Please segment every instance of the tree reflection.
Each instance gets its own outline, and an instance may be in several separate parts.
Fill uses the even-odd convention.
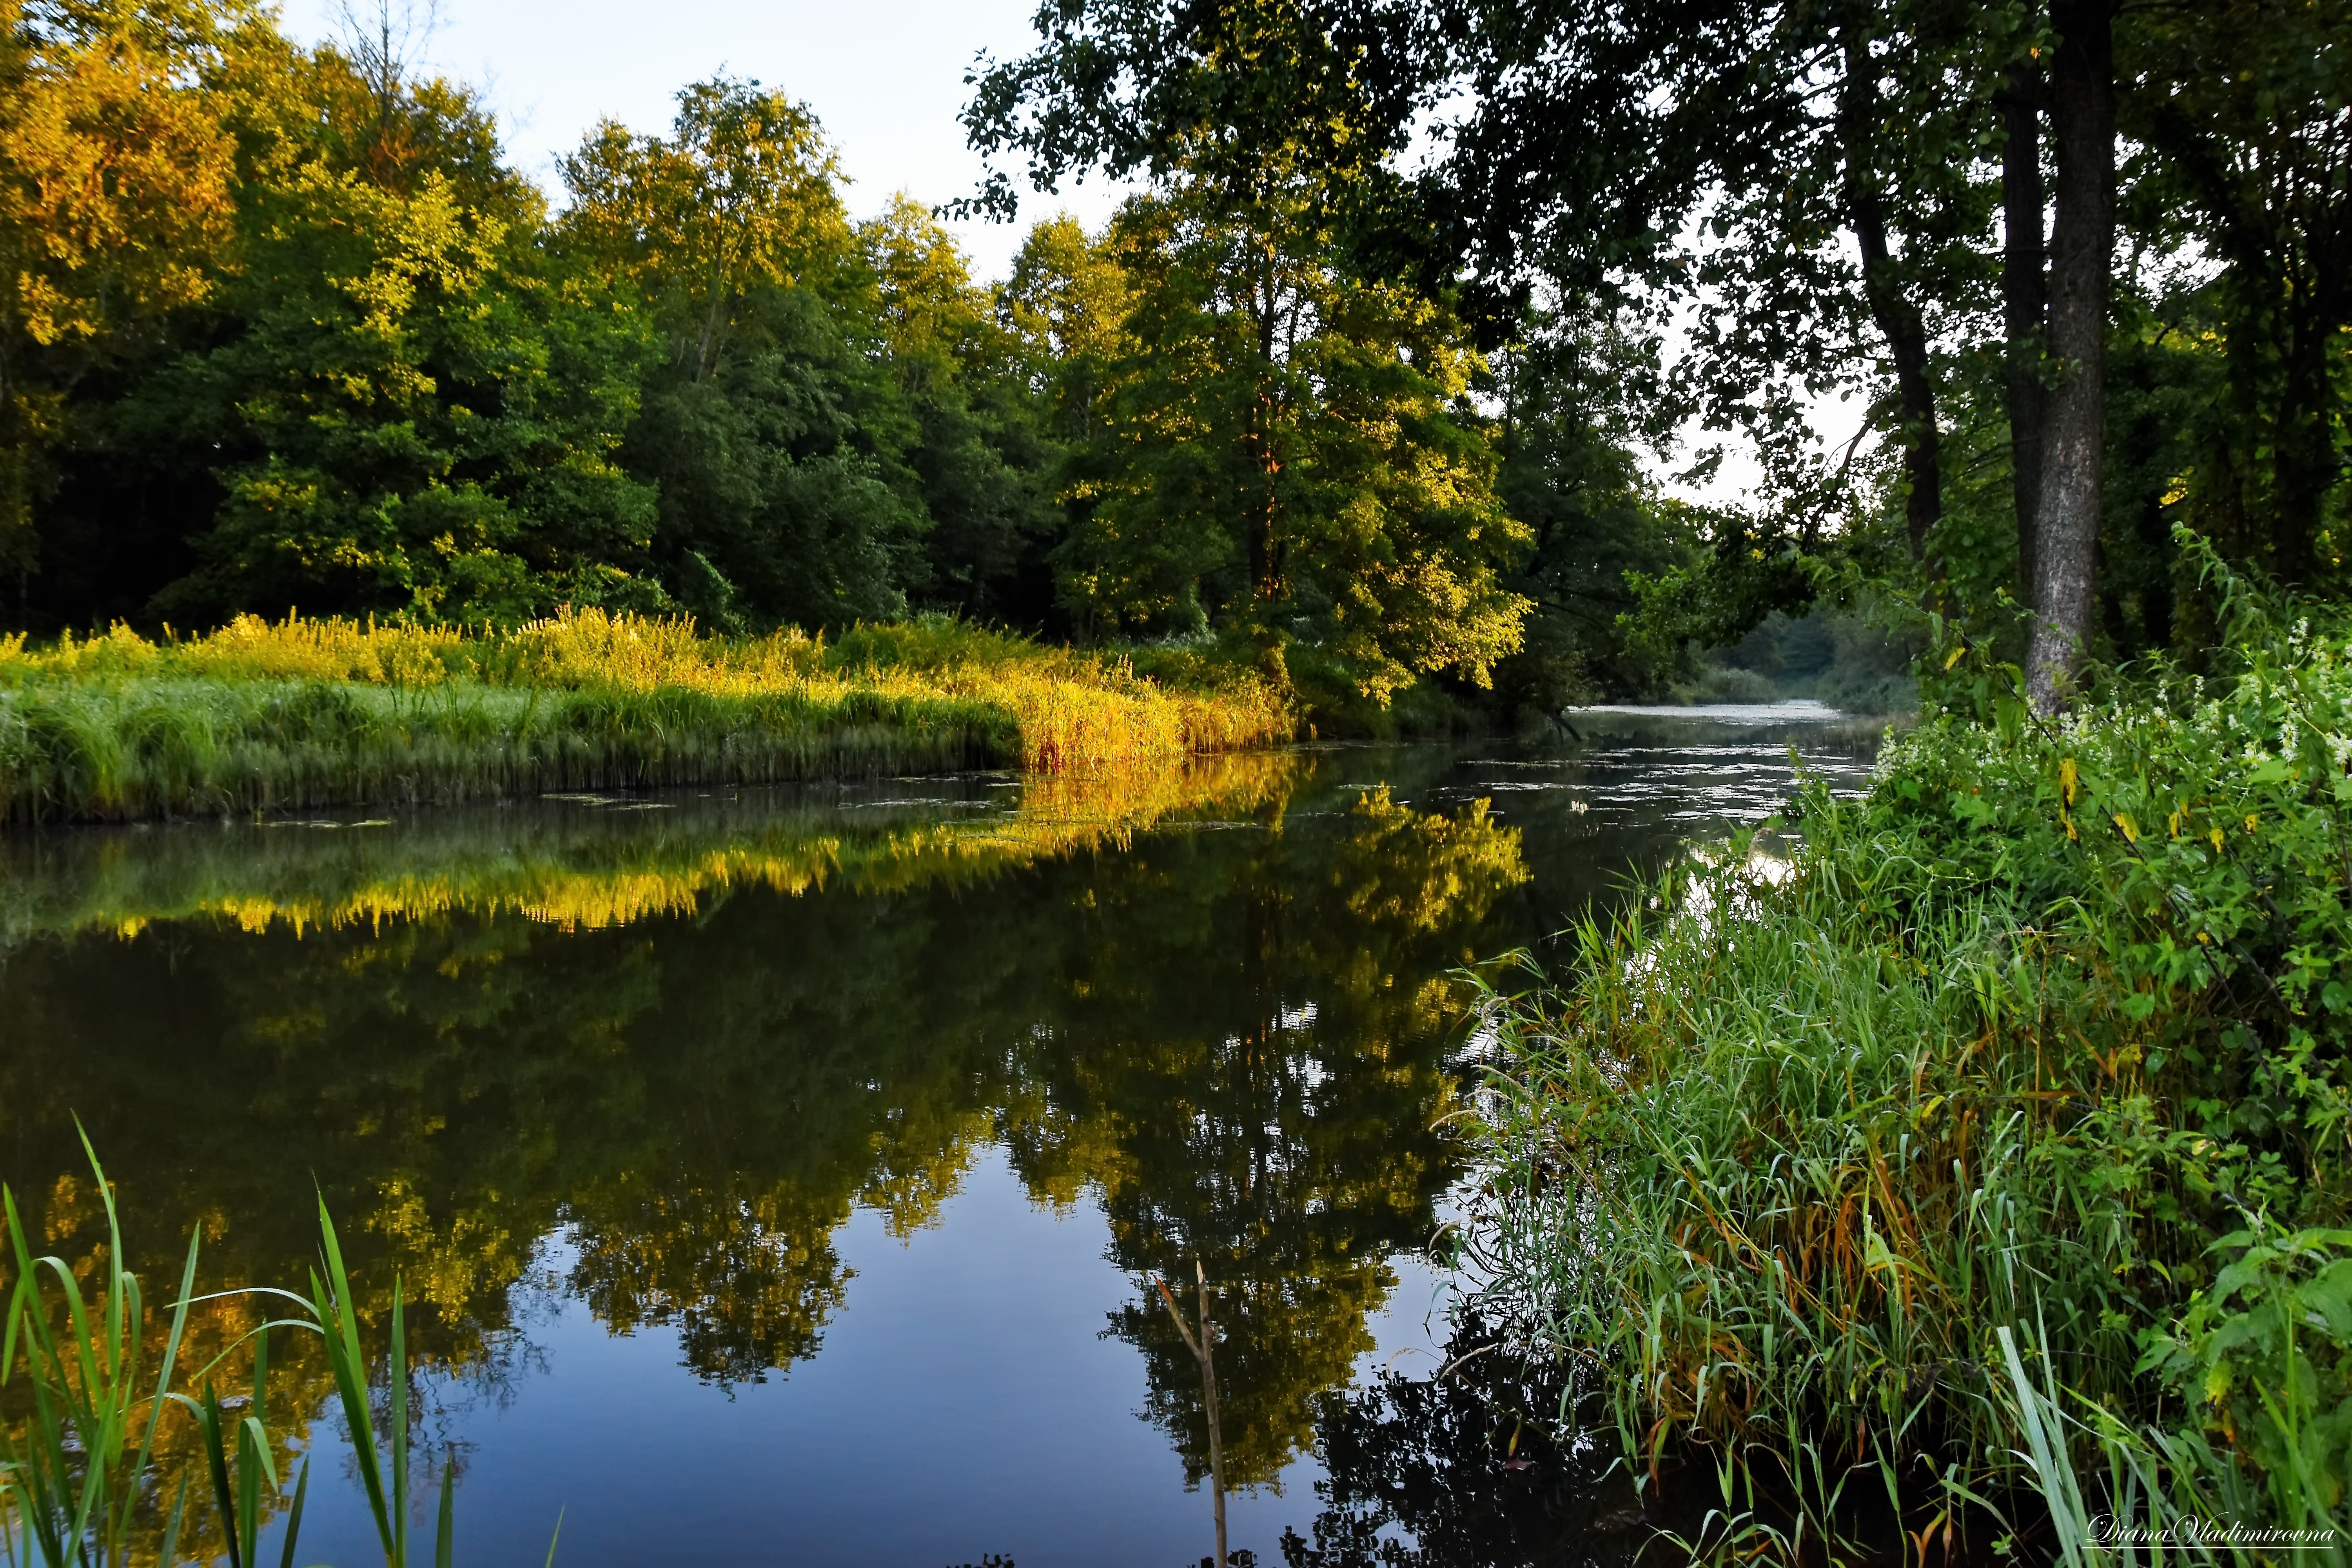
[[[552,924],[515,902],[419,901],[415,915],[362,923],[201,919],[23,939],[0,956],[0,1141],[10,1178],[64,1245],[92,1239],[58,1178],[77,1166],[71,1111],[99,1137],[150,1279],[168,1276],[190,1225],[204,1226],[208,1283],[295,1283],[310,1254],[313,1177],[342,1223],[355,1280],[383,1294],[405,1278],[419,1361],[459,1371],[512,1354],[517,1283],[541,1275],[551,1234],[565,1238],[568,1290],[615,1332],[670,1326],[691,1374],[720,1384],[761,1381],[815,1353],[849,1295],[835,1234],[861,1205],[902,1237],[931,1222],[982,1145],[997,1141],[1041,1202],[1101,1204],[1121,1268],[1185,1276],[1198,1256],[1216,1289],[1228,1468],[1236,1484],[1265,1483],[1313,1439],[1321,1394],[1346,1383],[1395,1279],[1387,1257],[1427,1240],[1454,1154],[1436,1123],[1455,1092],[1444,1062],[1452,966],[1517,938],[1496,911],[1527,876],[1517,833],[1476,807],[1450,816],[1412,809],[1382,791],[1334,793],[1296,768],[1108,854],[1100,831],[1041,833],[1034,853],[874,855],[887,874],[741,885],[638,921]],[[1170,1431],[1191,1475],[1207,1462],[1196,1366],[1140,1293],[1111,1325],[1145,1355],[1149,1415]],[[289,1353],[283,1385],[309,1387]]]
[[[1436,1124],[1454,1090],[1442,1063],[1450,991],[1444,975],[1502,894],[1525,879],[1517,837],[1478,806],[1454,819],[1409,810],[1381,791],[1366,794],[1337,822],[1253,837],[1223,875],[1141,878],[1097,902],[1088,964],[1071,977],[1071,1024],[1025,1052],[1024,1079],[1045,1087],[1045,1110],[1009,1129],[1016,1167],[1045,1194],[1069,1193],[1078,1149],[1114,1154],[1086,1174],[1100,1191],[1118,1264],[1138,1273],[1181,1276],[1193,1258],[1206,1265],[1217,1300],[1227,1474],[1232,1485],[1267,1484],[1312,1437],[1316,1395],[1348,1380],[1356,1358],[1372,1347],[1367,1321],[1395,1286],[1389,1254],[1427,1241],[1454,1155]],[[1115,1331],[1144,1351],[1150,1373],[1149,1414],[1175,1436],[1192,1483],[1206,1473],[1207,1435],[1194,1365],[1169,1321],[1141,1294],[1114,1317]],[[1191,943],[1214,962],[1181,962],[1154,942]]]
[[[1449,1373],[1415,1379],[1384,1372],[1361,1390],[1326,1395],[1319,1414],[1325,1479],[1317,1486],[1322,1503],[1309,1538],[1286,1531],[1282,1545],[1286,1568],[1622,1568],[1654,1543],[1654,1521],[1622,1466],[1614,1432],[1586,1440],[1554,1442],[1566,1393],[1557,1363],[1526,1362],[1475,1323],[1465,1325],[1448,1346]],[[1696,1517],[1675,1521],[1695,1531]]]

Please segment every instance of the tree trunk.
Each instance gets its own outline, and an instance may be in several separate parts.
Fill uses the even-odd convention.
[[[1253,595],[1258,600],[1257,614],[1262,620],[1272,616],[1274,605],[1283,596],[1281,549],[1276,535],[1276,489],[1280,462],[1275,445],[1275,426],[1278,419],[1274,384],[1276,375],[1276,313],[1275,267],[1268,257],[1262,287],[1253,287],[1251,304],[1253,338],[1257,355],[1257,391],[1250,412],[1247,434],[1248,547]]]
[[[1906,533],[1912,561],[1926,563],[1929,532],[1941,516],[1939,441],[1926,332],[1920,311],[1905,295],[1892,255],[1884,198],[1876,186],[1873,133],[1878,116],[1876,72],[1863,29],[1849,26],[1844,36],[1845,75],[1838,117],[1848,212],[1862,256],[1864,294],[1874,323],[1886,340],[1894,365],[1904,448]]]
[[[2328,349],[2343,310],[2326,297],[2338,288],[2328,268],[2304,263],[2290,251],[2284,269],[2289,280],[2281,309],[2283,376],[2273,436],[2273,571],[2288,586],[2308,586],[2316,566],[2315,551],[2326,495],[2342,471],[2334,441],[2336,420]]]
[[[2005,132],[2002,175],[2004,247],[2002,279],[2006,326],[2005,402],[2011,437],[2013,487],[2018,547],[2017,582],[2021,595],[2030,599],[2036,590],[2035,537],[2040,504],[2044,395],[2041,365],[2046,305],[2043,184],[2041,163],[2040,118],[2042,86],[2039,62],[2030,58],[2012,63],[2000,100]]]
[[[2049,347],[2061,370],[2046,404],[2035,543],[2034,623],[2028,658],[2029,693],[2037,711],[2053,712],[2068,700],[2080,668],[2095,608],[2095,555],[2100,528],[2105,426],[2104,371],[2113,253],[2116,170],[2112,33],[2109,0],[2060,0],[2052,12],[2060,40],[2053,69],[2052,126],[2057,170],[2050,286]]]

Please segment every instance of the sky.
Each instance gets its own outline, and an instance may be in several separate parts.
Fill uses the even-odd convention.
[[[678,88],[722,70],[781,89],[811,106],[838,150],[854,216],[877,214],[900,188],[934,205],[975,189],[984,165],[966,146],[957,117],[970,92],[961,80],[980,50],[1005,58],[1025,52],[1035,37],[1028,24],[1038,0],[442,0],[437,26],[424,49],[426,68],[483,87],[517,165],[560,195],[552,161],[607,116],[639,132],[667,132]],[[1018,225],[954,224],[981,279],[1003,278],[1030,221],[1066,207],[1093,228],[1108,216],[1117,195],[1097,178],[1048,197],[1024,192]],[[337,0],[284,0],[284,27],[310,43],[337,35],[342,8]],[[373,15],[374,0],[355,0],[355,6]]]

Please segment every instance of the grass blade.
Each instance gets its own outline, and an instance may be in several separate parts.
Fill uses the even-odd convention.
[[[306,1457],[299,1471],[289,1513],[286,1535],[281,1553],[280,1568],[294,1568],[299,1534],[306,1503],[310,1462]]]
[[[364,1362],[362,1353],[349,1279],[332,1222],[321,1194],[318,1204],[328,1279],[322,1285],[314,1272],[312,1279],[316,1310],[327,1346],[330,1363],[343,1407],[361,1478],[388,1563],[403,1568],[394,1554],[394,1538],[374,1434]]]
[[[167,1521],[161,1546],[159,1560],[162,1568],[178,1568],[178,1542],[184,1522],[188,1480],[187,1476],[184,1470],[175,1492],[174,1501]]]
[[[387,1373],[390,1398],[391,1493],[394,1503],[393,1560],[397,1568],[406,1568],[408,1561],[408,1373],[402,1282],[395,1274],[393,1292],[390,1354]]]
[[[221,1414],[214,1387],[208,1381],[196,1413],[218,1512],[226,1536],[230,1568],[242,1568],[244,1560],[238,1527],[240,1515],[231,1479],[221,1426]]]

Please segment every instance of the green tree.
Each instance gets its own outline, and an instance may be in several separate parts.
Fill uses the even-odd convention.
[[[927,208],[902,191],[881,216],[859,226],[866,261],[874,278],[879,331],[894,380],[917,428],[903,460],[914,473],[929,522],[919,599],[933,606],[1034,624],[1045,614],[1044,549],[1052,516],[1044,496],[1053,453],[1038,423],[1038,402],[1018,337],[996,321],[989,293],[974,284],[961,247]]]
[[[2288,583],[2338,593],[2343,587],[2347,402],[2352,384],[2352,143],[2343,126],[2352,91],[2352,9],[2340,3],[2290,6],[2259,0],[2213,0],[2189,10],[2147,13],[2117,37],[2125,90],[2117,103],[2124,129],[2146,152],[2126,201],[2128,229],[2201,245],[2221,269],[2158,308],[2161,330],[2219,347],[2223,371],[2213,395],[2184,408],[2192,442],[2174,499],[2206,533]],[[2167,380],[2187,381],[2196,373],[2181,363]]]
[[[73,397],[93,374],[154,343],[173,316],[209,298],[234,213],[234,144],[222,128],[220,102],[192,79],[216,63],[220,41],[215,17],[202,5],[119,0],[71,5],[12,0],[0,9],[0,571],[16,578],[16,617],[25,617],[27,581],[39,563],[36,510],[58,487],[59,448],[89,436]]]
[[[1529,313],[1527,336],[1495,356],[1503,410],[1498,492],[1505,508],[1532,533],[1532,545],[1504,582],[1531,602],[1524,647],[1496,667],[1496,690],[1522,716],[1549,713],[1595,690],[1626,696],[1649,690],[1662,672],[1654,655],[1628,644],[1626,626],[1642,604],[1635,584],[1691,564],[1701,529],[1689,509],[1662,498],[1641,470],[1640,450],[1664,447],[1672,436],[1656,416],[1671,401],[1629,395],[1651,378],[1648,345],[1580,310]]]
[[[1484,686],[1495,662],[1517,648],[1525,602],[1501,586],[1497,574],[1527,536],[1495,500],[1492,447],[1466,396],[1475,360],[1445,311],[1406,289],[1348,278],[1336,265],[1329,235],[1294,195],[1234,204],[1200,186],[1129,204],[1110,239],[1129,285],[1129,307],[1077,482],[1091,506],[1063,549],[1066,595],[1097,626],[1181,631],[1213,625],[1247,633],[1277,666],[1284,644],[1299,639],[1349,662],[1360,689],[1382,701],[1418,675],[1444,669]]]
[[[535,246],[541,207],[530,188],[495,163],[495,127],[467,95],[444,82],[399,87],[394,104],[347,58],[329,49],[309,57],[262,33],[223,86],[241,143],[237,264],[222,286],[210,343],[173,356],[133,386],[116,416],[118,443],[212,475],[220,500],[194,542],[199,565],[159,595],[158,608],[184,618],[286,609],[511,621],[547,612],[566,600],[656,609],[665,600],[642,573],[654,498],[614,462],[650,343],[635,318],[550,274]]]
[[[607,121],[559,165],[572,199],[557,234],[564,258],[648,311],[667,351],[649,379],[624,453],[628,470],[660,489],[660,521],[652,552],[678,600],[714,626],[832,625],[904,614],[927,523],[901,456],[917,433],[896,387],[867,349],[875,334],[856,305],[869,283],[839,195],[835,155],[805,107],[756,83],[719,78],[684,89],[670,137],[636,136]]]

